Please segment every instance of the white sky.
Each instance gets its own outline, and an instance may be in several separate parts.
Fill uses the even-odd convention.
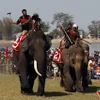
[[[99,20],[100,18],[100,11],[99,13],[100,7],[100,0],[0,0],[0,19],[2,19],[2,18],[7,16],[6,12],[12,12],[12,18],[15,20],[19,19],[18,18],[21,14],[21,10],[24,8],[28,10],[28,14],[32,15],[34,12],[38,12],[43,21],[46,21],[51,22],[53,18],[53,14],[57,13],[58,12],[62,12],[67,13],[71,15],[73,15],[74,19],[74,22],[78,24],[80,28],[85,29],[83,30],[87,31],[87,27],[91,22],[93,20]],[[53,28],[55,27],[51,25],[52,29]]]

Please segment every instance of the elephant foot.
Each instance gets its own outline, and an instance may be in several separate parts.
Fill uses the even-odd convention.
[[[34,93],[30,92],[21,91],[21,94],[26,95],[34,95]]]
[[[31,90],[27,89],[23,89],[22,91],[21,89],[21,94],[26,95],[34,95],[34,92]]]
[[[83,90],[79,89],[75,90],[78,92],[83,92]]]
[[[79,87],[81,88],[77,88],[76,91],[79,92],[83,92],[84,91],[83,87]]]
[[[76,84],[76,91],[79,92],[83,92],[83,87],[81,83],[81,81],[78,81]]]
[[[38,93],[35,95],[45,97],[44,93]]]
[[[72,89],[66,90],[65,88],[65,91],[70,92],[76,92],[76,89],[70,88]]]
[[[69,92],[76,92],[76,89],[70,89]]]

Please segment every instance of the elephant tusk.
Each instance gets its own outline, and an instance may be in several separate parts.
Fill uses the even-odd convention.
[[[39,72],[37,66],[37,62],[38,61],[34,60],[34,68],[36,73],[40,76],[42,76]]]

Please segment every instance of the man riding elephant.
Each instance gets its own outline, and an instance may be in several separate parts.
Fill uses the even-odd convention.
[[[78,26],[75,24],[71,25],[70,26],[67,30],[65,30],[72,42],[74,44],[77,46],[79,38],[80,38],[78,30]],[[71,44],[72,43],[68,40],[66,40],[65,48],[69,48]]]
[[[17,22],[13,22],[11,18],[9,21],[12,24],[20,25],[22,29],[22,31],[19,37],[16,39],[16,41],[13,43],[12,48],[13,48],[13,50],[18,51],[20,47],[21,47],[21,50],[23,52],[23,55],[24,55],[24,53],[28,49],[28,45],[27,45],[28,43],[27,43],[27,40],[25,38],[24,41],[22,42],[22,39],[21,36],[24,36],[25,37],[32,28],[32,24],[28,22],[31,20],[31,16],[27,14],[27,10],[25,9],[22,10],[22,16],[19,17],[19,19],[17,20]],[[19,74],[19,69],[17,65],[17,74]],[[20,40],[20,41],[17,41],[17,40]],[[21,43],[21,46],[20,46]],[[21,25],[20,24],[21,24]]]
[[[18,21],[19,24],[19,21],[22,25],[22,30],[27,30],[24,33],[24,34],[28,33],[27,37],[26,37],[19,42],[21,42],[20,47],[18,50],[19,51],[13,50],[13,52],[15,64],[17,68],[18,73],[20,81],[20,86],[22,95],[23,94],[31,94],[29,95],[33,94],[33,90],[32,89],[34,84],[34,80],[35,80],[38,74],[39,82],[38,88],[37,95],[41,96],[44,95],[45,80],[46,76],[46,70],[47,60],[46,51],[50,48],[51,44],[51,36],[49,40],[48,40],[46,35],[45,35],[43,31],[39,30],[37,31],[31,30],[30,32],[30,27],[28,26],[32,26],[31,23],[28,23],[30,19],[30,17],[28,18],[24,17],[27,15],[25,14],[25,16],[19,18],[23,18],[19,20]],[[24,10],[24,14],[25,12],[26,14],[26,10]],[[23,23],[20,22],[22,20]],[[15,23],[13,22],[11,21],[11,23]],[[21,33],[23,34],[23,32]],[[26,19],[23,19],[24,18]],[[29,20],[26,20],[27,19]],[[49,39],[49,36],[48,37]]]
[[[20,74],[19,75],[21,87],[21,93],[28,94],[33,94],[33,90],[32,90],[34,83],[34,81],[38,74],[39,82],[37,94],[38,95],[42,96],[44,93],[45,81],[46,75],[46,71],[47,59],[46,52],[50,47],[49,43],[46,38],[46,37],[42,31],[38,31],[36,32],[32,31],[27,37],[28,38],[26,38],[28,42],[27,46],[28,44],[28,50],[24,52],[23,51],[21,47],[19,51],[15,51],[13,52],[14,54],[14,60],[17,67],[18,65],[19,72]]]
[[[87,56],[85,58],[84,56],[85,54],[83,48],[79,43],[80,37],[78,31],[78,27],[75,23],[72,27],[72,28],[69,34],[65,33],[67,32],[63,30],[63,27],[61,27],[61,28],[66,36],[66,40],[65,49],[63,50],[62,57],[63,65],[64,65],[62,69],[62,78],[61,80],[63,84],[66,91],[71,91],[71,92],[76,90],[79,91],[83,91],[82,80],[83,79],[87,78],[85,77],[87,76],[83,74],[83,72],[84,74],[83,70],[86,71],[85,73],[87,73],[87,72],[86,67],[85,69],[83,65],[86,63],[84,61]],[[67,43],[67,47],[66,45]],[[83,78],[84,77],[86,78]]]
[[[27,10],[25,9],[23,9],[22,12],[22,16],[20,16],[18,20],[16,21],[18,22],[13,22],[11,18],[9,21],[11,24],[16,24],[18,25],[21,24],[22,31],[22,35],[23,34],[29,33],[28,32],[32,27],[30,23],[27,22],[31,19],[31,16],[27,14]]]

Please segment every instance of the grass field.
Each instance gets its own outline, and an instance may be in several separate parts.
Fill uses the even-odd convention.
[[[35,96],[28,96],[20,94],[19,83],[18,77],[15,75],[0,75],[0,100],[100,100],[100,99],[97,95],[96,92],[99,88],[100,90],[99,86],[100,88],[100,80],[97,80],[93,81],[93,84],[89,86],[89,88],[83,93],[77,93],[79,92],[73,93],[68,93],[64,91],[64,89],[59,86],[60,79],[55,80],[51,79],[47,79],[46,81],[46,85],[45,89],[46,93],[46,97],[38,97],[34,95]],[[38,83],[36,79],[34,90],[36,93],[37,87],[37,83]]]

